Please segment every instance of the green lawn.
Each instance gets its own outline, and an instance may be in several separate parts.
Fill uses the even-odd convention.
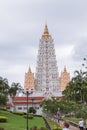
[[[16,115],[6,111],[1,111],[0,109],[0,115],[6,116],[8,118],[8,122],[6,123],[0,123],[0,127],[2,127],[6,130],[25,130],[26,128],[26,119],[22,116]],[[29,119],[28,125],[29,127],[30,128],[34,126],[37,126],[39,128],[43,126],[45,127],[44,121],[42,117],[34,117],[33,119]]]

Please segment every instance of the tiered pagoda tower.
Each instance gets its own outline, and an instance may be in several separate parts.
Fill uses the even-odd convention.
[[[60,85],[61,91],[64,91],[65,90],[67,85],[70,81],[70,75],[67,71],[66,67],[64,67],[64,71],[62,73],[61,71],[60,81]]]
[[[40,40],[38,54],[37,60],[37,64],[35,78],[35,90],[44,90],[55,91],[59,89],[59,83],[58,70],[56,58],[54,46],[53,40],[50,34],[49,33],[48,28],[46,23],[44,30],[44,31]]]
[[[25,76],[24,87],[25,91],[26,89],[30,89],[34,90],[34,85],[35,87],[34,82],[34,73],[32,73],[30,66],[27,73],[25,73]]]

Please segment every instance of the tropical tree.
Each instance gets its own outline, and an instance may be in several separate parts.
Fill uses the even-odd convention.
[[[82,101],[84,104],[85,99],[84,95],[86,90],[87,90],[87,85],[86,76],[87,72],[82,72],[82,70],[78,71],[75,71],[76,75],[75,80],[76,81],[77,89],[78,92],[81,97],[80,101],[81,99],[81,103]]]
[[[22,89],[22,85],[21,87],[20,83],[15,83],[14,81],[11,85],[10,89],[9,90],[9,94],[13,99],[15,97],[17,93],[19,93]]]
[[[74,79],[72,79],[68,84],[66,88],[62,93],[63,93],[63,97],[64,99],[70,101],[68,100],[73,100],[73,98],[75,98],[73,90],[75,85]]]
[[[8,93],[9,89],[8,80],[6,78],[0,77],[0,106],[2,106],[6,105],[6,103],[8,99]]]
[[[3,95],[1,94],[6,94],[7,96],[9,88],[8,82],[9,81],[5,78],[0,77],[0,94]]]
[[[87,102],[87,97],[86,93],[87,89],[87,77],[86,76],[87,72],[82,72],[82,70],[78,71],[75,71],[74,75],[75,73],[75,75],[69,83],[66,88],[63,92],[63,94],[65,98],[65,99],[70,100],[71,100],[75,101],[79,103],[79,102],[82,103]]]
[[[21,91],[22,87],[20,84],[21,83],[17,83],[13,82],[11,85],[10,89],[9,90],[9,94],[12,100],[12,102],[14,106],[14,112],[15,110],[14,99],[17,94]]]
[[[76,111],[79,111],[77,110],[81,108],[81,104],[77,104],[77,103],[73,101],[61,100],[56,99],[56,101],[52,99],[50,100],[43,100],[41,103],[41,107],[42,107],[44,112],[51,115],[55,115],[57,112],[59,108],[61,115],[66,115],[67,114],[72,115],[73,112],[74,117],[76,115]]]
[[[0,95],[0,107],[4,107],[5,106],[7,101],[8,101],[8,99],[6,95]]]

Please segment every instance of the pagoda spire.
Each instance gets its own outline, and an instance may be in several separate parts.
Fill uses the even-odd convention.
[[[47,24],[45,24],[44,33],[45,34],[49,35],[48,27]]]
[[[50,38],[51,36],[49,33],[47,23],[45,25],[44,31],[42,35],[42,38]]]
[[[29,67],[28,72],[31,73],[31,69],[29,65]]]
[[[66,70],[66,66],[64,66],[64,72],[68,71]]]

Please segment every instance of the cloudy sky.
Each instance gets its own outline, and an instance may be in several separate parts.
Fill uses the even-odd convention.
[[[87,0],[4,0],[0,1],[0,74],[3,78],[7,78],[10,84],[13,82],[17,82],[21,83],[22,87],[24,84],[24,79],[25,73],[28,69],[30,65],[33,72],[35,73],[36,69],[36,63],[39,44],[39,41],[43,32],[46,20],[48,25],[49,31],[52,36],[54,40],[57,63],[59,71],[60,72],[62,71],[65,65],[66,65],[68,72],[70,72],[72,76],[74,71],[75,70],[79,70],[81,67],[82,62],[82,58],[86,56],[87,54],[87,4]]]

